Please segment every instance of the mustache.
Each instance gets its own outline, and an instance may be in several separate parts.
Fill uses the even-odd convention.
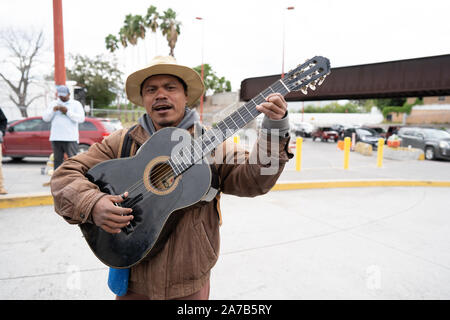
[[[164,101],[157,101],[152,104],[152,108],[165,107],[174,107],[173,104],[172,104],[167,101],[163,100]]]

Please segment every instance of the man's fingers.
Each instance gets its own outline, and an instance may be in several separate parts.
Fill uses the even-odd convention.
[[[273,93],[268,96],[267,95],[266,101],[271,102],[279,106],[285,106],[286,104],[286,102],[284,98],[281,94],[277,93]]]
[[[121,232],[121,229],[116,229],[108,227],[110,226],[105,225],[101,225],[100,228],[101,228],[105,231],[112,234],[116,234]]]
[[[283,118],[286,113],[287,109],[287,104],[283,96],[279,93],[272,93],[266,97],[266,102],[261,103],[260,105],[256,106],[257,110],[263,113],[270,118],[274,120],[278,120]]]
[[[113,221],[111,222],[122,224],[126,224],[134,218],[132,215],[120,215],[113,213],[112,213],[108,215],[106,219],[108,221]]]
[[[121,203],[127,198],[128,194],[128,192],[125,192],[125,193],[121,195],[109,196],[110,201],[112,202],[114,206],[115,207],[110,210],[115,214],[122,215],[126,215],[131,213],[133,209],[129,208],[125,208],[115,205]]]
[[[129,220],[128,220],[124,222],[119,223],[111,220],[106,220],[104,223],[104,225],[108,226],[109,228],[116,229],[120,229],[127,226],[130,222]]]
[[[257,105],[257,109],[261,112],[268,116],[269,118],[274,119],[278,118],[281,119],[282,117],[282,115],[278,113],[263,105],[259,105],[258,107]]]
[[[110,196],[113,198],[113,202],[120,203],[124,201],[128,196],[128,192],[124,192],[124,193],[120,195]]]
[[[263,103],[257,106],[256,105],[257,111],[258,110],[268,116],[269,118],[274,119],[280,119],[284,116],[285,112],[286,111],[278,107],[271,103]]]

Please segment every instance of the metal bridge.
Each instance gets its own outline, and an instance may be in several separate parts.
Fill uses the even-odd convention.
[[[323,84],[314,91],[308,89],[308,96],[299,92],[290,92],[285,99],[289,101],[306,101],[352,99],[363,99],[401,97],[450,96],[450,54],[443,55],[361,65],[333,68]],[[282,75],[274,75],[244,79],[241,83],[240,100],[247,101],[279,79]]]

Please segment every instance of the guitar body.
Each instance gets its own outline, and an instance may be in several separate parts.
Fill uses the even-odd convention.
[[[161,249],[165,241],[177,223],[182,213],[176,211],[190,206],[202,200],[210,189],[212,176],[209,164],[202,162],[197,163],[173,179],[161,179],[162,173],[171,171],[169,166],[165,165],[166,161],[171,157],[172,150],[177,147],[181,140],[188,141],[192,139],[188,131],[175,128],[164,128],[153,134],[149,140],[141,146],[137,154],[132,157],[105,161],[91,168],[86,175],[89,180],[99,186],[100,190],[109,194],[118,195],[128,191],[130,196],[119,205],[132,208],[134,218],[128,227],[123,229],[119,234],[111,234],[91,223],[85,223],[80,225],[81,230],[92,251],[102,262],[111,267],[118,268],[127,268],[137,263],[147,256],[153,256]],[[174,132],[180,140],[172,141]]]

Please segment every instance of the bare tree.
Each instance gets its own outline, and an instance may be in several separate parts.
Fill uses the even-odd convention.
[[[44,44],[44,40],[43,31],[37,32],[27,31],[15,29],[5,29],[0,32],[0,47],[5,48],[9,56],[1,60],[1,64],[9,64],[13,66],[14,71],[7,75],[2,67],[0,70],[0,78],[7,84],[11,91],[9,95],[10,100],[19,108],[22,116],[27,118],[27,109],[33,101],[42,96],[42,94],[30,97],[28,92],[30,84],[33,82],[34,78],[32,73],[32,69],[36,64]]]

